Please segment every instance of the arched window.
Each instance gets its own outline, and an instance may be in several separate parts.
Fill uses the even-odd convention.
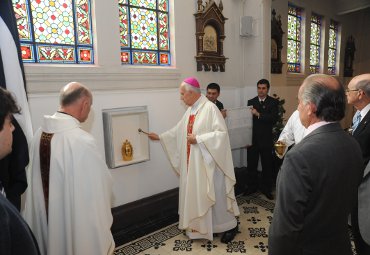
[[[312,13],[311,19],[311,23],[310,44],[310,73],[312,74],[321,72],[320,71],[320,59],[321,39],[321,23],[322,17],[316,14]]]
[[[170,65],[170,46],[169,23],[168,0],[119,0],[120,30],[121,54],[121,64],[144,65],[162,65],[166,66]]]
[[[328,58],[328,74],[335,75],[337,71],[336,65],[337,53],[337,49],[338,29],[338,23],[333,20],[330,21],[329,32],[329,39]]]
[[[287,50],[287,71],[294,73],[301,73],[301,25],[302,19],[301,14],[302,10],[300,8],[290,5],[288,7],[288,30],[287,39],[288,43]]]
[[[45,1],[37,0],[12,0],[16,18],[21,45],[22,56],[23,62],[33,63],[94,64],[93,43],[90,8],[90,0],[62,0],[64,1],[54,0]]]

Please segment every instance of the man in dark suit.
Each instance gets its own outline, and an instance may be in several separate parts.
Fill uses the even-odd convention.
[[[270,87],[269,81],[265,79],[262,79],[257,82],[257,96],[252,99],[248,100],[248,106],[250,106],[252,115],[253,115],[252,145],[247,146],[247,165],[248,171],[247,188],[244,194],[248,195],[257,191],[258,188],[269,199],[273,199],[272,192],[271,194],[273,178],[272,174],[273,168],[273,140],[272,129],[278,118],[278,100],[268,95]],[[261,156],[262,172],[262,177],[260,185],[258,183],[258,175],[257,170],[259,158]]]
[[[334,77],[317,73],[306,78],[300,88],[298,94],[299,103],[298,108],[301,122],[306,129],[304,139],[292,148],[286,155],[279,173],[277,181],[277,194],[272,223],[269,230],[268,246],[270,255],[352,255],[351,247],[347,224],[349,215],[356,199],[357,189],[363,174],[361,150],[356,140],[341,128],[339,122],[345,115],[345,93],[343,87]]]
[[[17,210],[5,197],[5,192],[0,182],[0,254],[7,254],[11,255],[22,254],[39,254],[38,246],[31,231]],[[12,132],[15,130],[11,120],[13,113],[19,113],[19,109],[10,93],[0,87],[0,159],[2,159],[12,151],[12,139],[13,141]]]
[[[363,168],[364,170],[369,163],[370,155],[370,74],[363,74],[353,78],[348,85],[346,92],[348,103],[354,106],[357,110],[354,116],[352,128],[352,135],[358,142],[362,150]],[[351,214],[351,223],[353,231],[356,251],[358,255],[370,255],[370,176],[369,171],[365,171],[360,185],[358,191],[358,200]]]

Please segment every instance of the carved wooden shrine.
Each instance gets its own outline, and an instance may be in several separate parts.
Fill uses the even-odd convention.
[[[202,0],[197,0],[197,13],[194,14],[196,21],[196,41],[197,55],[195,56],[197,64],[197,71],[210,71],[211,69],[215,72],[219,71],[224,72],[225,70],[225,63],[227,58],[223,54],[223,44],[225,37],[224,26],[226,18],[222,15],[223,5],[221,0],[219,6],[212,0],[206,0],[204,4]]]

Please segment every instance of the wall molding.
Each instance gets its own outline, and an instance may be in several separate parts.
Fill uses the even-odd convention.
[[[85,66],[53,66],[49,67],[45,66],[26,65],[25,70],[27,85],[27,92],[33,94],[58,92],[66,84],[72,81],[76,81],[86,84],[92,91],[107,90],[141,89],[164,88],[177,88],[181,75],[180,70],[175,68],[131,67],[121,67],[117,68],[113,67]]]

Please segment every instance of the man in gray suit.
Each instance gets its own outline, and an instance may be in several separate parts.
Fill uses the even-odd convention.
[[[348,103],[354,106],[357,110],[354,116],[352,128],[352,135],[357,140],[360,145],[362,152],[363,165],[364,173],[363,178],[358,190],[358,200],[351,214],[351,223],[353,231],[356,250],[358,255],[370,255],[370,183],[370,166],[367,167],[370,157],[370,74],[363,74],[353,78],[348,85],[346,92]]]
[[[306,78],[300,88],[298,94],[299,103],[298,108],[301,122],[306,129],[304,138],[287,153],[277,179],[277,194],[272,223],[269,230],[268,246],[270,255],[352,255],[351,247],[347,224],[348,217],[355,202],[358,187],[363,173],[361,151],[360,147],[353,137],[349,136],[340,126],[339,122],[345,115],[345,94],[342,85],[333,77],[317,73]]]

